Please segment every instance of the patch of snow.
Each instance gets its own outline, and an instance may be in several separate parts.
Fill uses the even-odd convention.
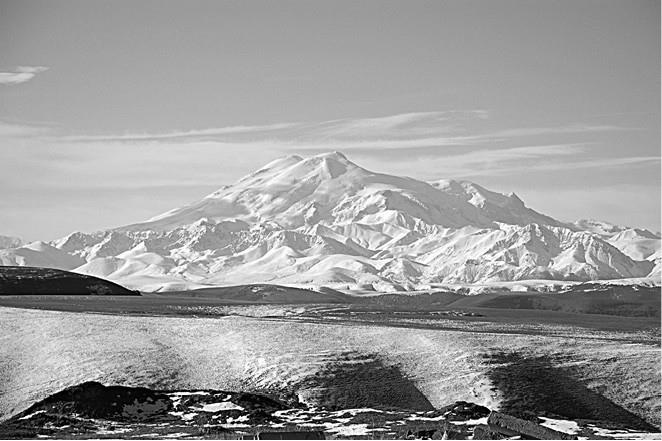
[[[213,413],[222,411],[239,410],[244,410],[244,408],[233,403],[228,401],[222,402],[205,404],[200,408],[196,408],[196,410],[200,410],[206,412],[211,412]]]
[[[350,409],[345,409],[337,411],[332,412],[331,415],[340,415],[349,414],[353,416],[356,416],[357,414],[364,413],[372,412],[377,413],[383,413],[383,410],[376,409],[370,408],[352,408]]]
[[[427,417],[415,414],[413,414],[405,419],[412,421],[439,421],[447,419],[443,416],[443,415],[435,417]]]
[[[241,423],[249,421],[249,416],[247,415],[243,415],[236,418],[232,418],[232,417],[226,419],[227,423]]]
[[[201,395],[208,395],[208,392],[202,391],[180,391],[176,392],[172,392],[167,395],[176,396],[182,396]]]
[[[47,412],[44,410],[39,410],[35,412],[28,415],[24,416],[18,419],[21,420],[26,420],[31,418],[36,415],[41,414]]]
[[[539,424],[554,430],[570,434],[577,434],[580,429],[579,425],[574,421],[554,419],[545,417],[539,417],[543,422]]]
[[[356,436],[361,436],[368,435],[371,431],[371,429],[368,429],[368,424],[353,424],[344,426],[327,429],[328,432],[334,433],[338,436],[349,436],[347,437]]]
[[[168,413],[173,416],[180,417],[182,420],[187,421],[193,420],[198,414],[196,413],[173,412],[172,412]]]
[[[487,424],[488,417],[482,417],[484,418],[466,420],[464,421],[452,421],[453,424],[462,425],[472,425]]]
[[[606,429],[591,425],[588,426],[593,430],[594,434],[598,436],[605,437],[613,439],[636,440],[658,440],[662,439],[662,433],[643,432],[631,430],[624,430]]]
[[[103,428],[97,430],[96,434],[99,435],[110,435],[126,433],[131,431],[133,429],[129,428],[126,428],[118,427],[113,429]]]

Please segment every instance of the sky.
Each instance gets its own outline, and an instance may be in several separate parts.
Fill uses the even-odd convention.
[[[431,180],[446,178],[467,179],[496,191],[517,193],[530,207],[564,221],[590,218],[660,231],[660,1],[651,0],[518,0],[208,1],[0,0],[0,234],[19,236],[26,240],[50,240],[75,231],[94,231],[136,222],[194,201],[286,154],[311,155],[336,150],[369,170]]]

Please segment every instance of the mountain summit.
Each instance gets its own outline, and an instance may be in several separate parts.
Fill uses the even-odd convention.
[[[513,193],[505,195],[466,181],[442,180],[427,182],[369,171],[351,162],[342,153],[334,152],[306,158],[291,155],[272,162],[228,186],[223,187],[193,204],[165,213],[143,222],[89,234],[75,233],[46,245],[0,250],[0,261],[6,265],[31,265],[31,259],[83,273],[108,278],[142,290],[180,289],[201,286],[260,282],[387,291],[422,288],[437,284],[468,284],[535,279],[579,281],[659,276],[660,238],[649,231],[621,228],[595,230],[596,221],[566,224],[529,208]]]
[[[162,231],[183,226],[203,218],[213,221],[237,219],[250,223],[272,221],[284,228],[293,229],[316,224],[372,223],[374,216],[396,217],[400,214],[418,219],[430,225],[454,228],[473,226],[488,228],[498,227],[495,222],[523,225],[534,223],[559,226],[563,224],[526,207],[519,198],[492,192],[470,182],[442,181],[429,183],[412,179],[371,172],[349,161],[342,153],[335,152],[305,158],[290,156],[274,161],[230,186],[223,187],[200,201],[186,207],[170,211],[145,222],[121,228],[126,231],[150,229]]]

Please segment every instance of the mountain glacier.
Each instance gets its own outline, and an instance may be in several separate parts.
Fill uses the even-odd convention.
[[[389,291],[423,289],[436,285],[484,283],[525,280],[579,281],[660,277],[660,236],[647,230],[628,228],[595,221],[562,222],[528,208],[517,195],[496,193],[471,182],[447,180],[430,182],[372,172],[349,161],[343,154],[335,152],[306,158],[290,156],[274,161],[230,186],[225,186],[191,205],[173,210],[140,223],[93,233],[74,233],[49,243],[37,242],[16,248],[0,249],[0,262],[4,265],[32,265],[59,268],[102,277],[145,291],[185,289],[205,286],[263,282],[302,286]]]

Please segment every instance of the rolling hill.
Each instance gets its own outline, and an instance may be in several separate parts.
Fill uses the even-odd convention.
[[[0,295],[57,295],[130,296],[140,296],[138,292],[128,290],[117,284],[96,277],[49,268],[22,267],[8,266],[0,266]]]

